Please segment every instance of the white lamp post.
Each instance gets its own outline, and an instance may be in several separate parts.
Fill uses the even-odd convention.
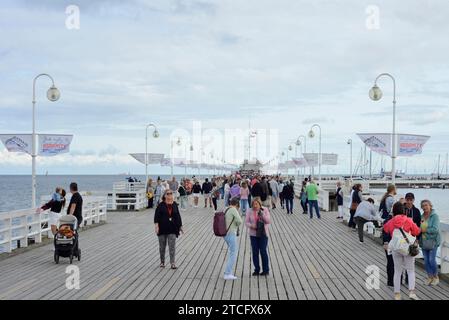
[[[302,135],[299,135],[297,139],[295,144],[297,145],[295,146],[301,146],[301,153],[303,154],[307,152],[306,147],[306,140],[307,140],[306,136]],[[304,179],[305,177],[305,172],[306,168],[304,166],[303,170],[304,174]],[[304,144],[303,145],[300,139],[301,138],[305,139],[304,140]],[[303,147],[304,145],[304,149]]]
[[[369,90],[369,96],[373,101],[377,101],[381,99],[383,95],[382,91],[377,85],[378,79],[384,76],[389,77],[393,82],[393,119],[392,140],[392,168],[391,173],[392,179],[392,183],[395,184],[396,176],[396,170],[395,166],[396,154],[397,150],[396,149],[396,83],[395,79],[391,74],[387,73],[382,73],[376,77],[373,87]]]
[[[175,141],[171,140],[171,177],[173,177],[174,162],[173,155],[174,157],[173,150],[174,142]],[[181,139],[180,137],[177,137],[176,145],[179,146],[182,144]]]
[[[350,178],[351,182],[353,178],[353,173],[352,168],[353,162],[352,164],[353,157],[352,152],[353,154],[353,143],[352,139],[348,139],[347,144],[350,145]]]
[[[35,124],[35,109],[36,101],[35,86],[37,79],[43,76],[48,77],[52,81],[52,85],[47,92],[47,99],[53,102],[57,101],[60,97],[60,92],[56,87],[53,78],[47,74],[43,73],[36,76],[33,81],[33,89],[32,112],[32,169],[32,208],[36,207],[36,158],[37,156]]]
[[[319,180],[321,183],[321,165],[322,161],[321,146],[321,129],[320,125],[316,124],[313,124],[309,132],[309,138],[314,138],[315,134],[313,130],[314,126],[315,127],[319,128],[319,153],[318,157],[319,157],[318,161],[319,171]]]
[[[145,149],[145,171],[146,179],[145,183],[148,183],[148,129],[149,127],[153,127],[154,128],[153,135],[154,138],[158,138],[159,137],[159,133],[156,126],[153,124],[151,123],[146,126],[146,130],[145,143],[146,144]]]

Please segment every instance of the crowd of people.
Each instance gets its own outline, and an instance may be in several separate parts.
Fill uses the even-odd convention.
[[[278,176],[253,175],[248,177],[237,173],[233,175],[205,178],[202,183],[194,176],[190,179],[185,178],[178,182],[175,177],[169,180],[162,180],[159,176],[155,182],[150,178],[147,183],[148,208],[155,208],[154,220],[155,232],[159,240],[160,258],[160,267],[165,269],[165,259],[166,247],[169,246],[170,267],[176,270],[176,239],[183,234],[183,225],[180,211],[185,211],[190,206],[198,209],[200,196],[204,199],[204,208],[211,208],[215,213],[219,209],[218,202],[223,201],[226,226],[226,234],[223,238],[228,247],[228,258],[225,266],[224,279],[229,280],[238,279],[233,273],[238,253],[237,239],[242,225],[246,226],[250,238],[253,266],[253,276],[268,276],[270,272],[268,250],[270,224],[272,223],[270,211],[280,206],[289,215],[293,214],[295,191],[294,181]],[[435,286],[439,284],[438,268],[436,257],[441,241],[439,218],[430,200],[423,200],[420,204],[421,212],[415,205],[415,197],[413,193],[407,193],[404,198],[397,199],[397,191],[394,185],[389,185],[377,208],[372,196],[365,198],[363,194],[363,185],[355,183],[349,195],[349,210],[348,228],[358,231],[359,242],[364,244],[364,225],[372,222],[374,227],[381,228],[386,259],[387,285],[393,287],[395,300],[401,300],[401,285],[404,279],[408,286],[410,299],[418,300],[416,293],[415,260],[417,254],[411,249],[420,247],[423,256],[427,277],[424,285]],[[317,218],[321,219],[318,198],[321,188],[311,177],[304,179],[298,189],[298,197],[304,215],[308,213],[310,219],[314,219],[314,211]],[[53,234],[58,233],[58,223],[66,203],[66,191],[58,186],[52,195],[50,201],[36,211],[40,212],[50,209],[49,222]],[[72,195],[66,214],[74,215],[78,221],[78,227],[82,222],[82,199],[76,183],[72,183],[69,188]],[[345,209],[343,205],[344,194],[342,184],[336,182],[335,197],[338,210],[337,219],[343,219]],[[409,244],[409,251],[405,254],[395,247],[396,242],[403,240]]]
[[[225,268],[224,279],[229,280],[237,279],[233,272],[238,250],[237,241],[239,229],[242,224],[248,229],[252,251],[252,257],[254,269],[253,276],[268,276],[270,271],[268,252],[269,227],[271,223],[270,210],[275,209],[279,206],[289,215],[293,214],[295,191],[294,181],[277,176],[251,175],[242,175],[237,173],[232,175],[209,178],[205,178],[202,184],[195,176],[190,179],[183,178],[179,183],[174,176],[171,180],[162,180],[159,176],[154,184],[152,178],[147,181],[148,208],[156,207],[154,218],[155,230],[159,240],[161,269],[165,267],[165,255],[167,244],[169,248],[170,264],[172,269],[176,269],[175,256],[175,248],[176,238],[183,233],[180,211],[185,211],[187,207],[198,208],[200,196],[204,199],[204,208],[211,208],[215,213],[218,209],[218,201],[223,200],[222,206],[225,210],[225,216],[227,231],[224,240],[228,247],[228,260]],[[314,211],[319,220],[321,218],[318,203],[319,186],[309,177],[304,180],[301,185],[301,206],[304,214],[308,214],[308,208],[311,220]]]
[[[358,229],[359,242],[364,243],[364,225],[371,221],[375,227],[382,228],[382,236],[386,258],[387,285],[394,288],[394,296],[395,300],[401,300],[401,287],[404,270],[406,270],[405,281],[408,285],[410,299],[418,300],[415,289],[416,284],[415,269],[415,259],[419,252],[418,248],[420,248],[423,256],[427,277],[424,284],[434,286],[439,285],[438,268],[436,259],[437,251],[441,243],[439,218],[430,200],[422,200],[420,204],[422,212],[415,206],[415,197],[413,193],[407,193],[404,198],[396,199],[397,191],[395,185],[389,185],[379,204],[379,210],[375,206],[375,200],[371,197],[364,199],[363,194],[363,188],[361,184],[354,184],[350,195],[349,210],[350,215],[348,226],[353,229]],[[398,249],[402,241],[409,250],[405,253]]]

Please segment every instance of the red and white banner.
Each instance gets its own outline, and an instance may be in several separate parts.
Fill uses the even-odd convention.
[[[53,156],[64,153],[68,153],[70,150],[70,145],[73,139],[73,135],[67,135],[45,134],[39,134],[38,143],[38,156]]]
[[[423,147],[430,137],[430,136],[419,135],[405,134],[397,134],[397,148],[396,150],[397,156],[411,156],[421,154]],[[373,151],[382,155],[386,155],[391,157],[392,153],[392,134],[387,134],[383,133],[379,134],[378,133],[374,134],[357,134],[364,143]]]

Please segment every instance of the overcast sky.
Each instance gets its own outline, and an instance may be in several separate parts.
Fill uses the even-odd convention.
[[[32,79],[41,72],[52,74],[61,93],[61,99],[53,103],[46,100],[45,93],[51,83],[41,78],[37,86],[37,132],[74,134],[70,154],[49,158],[38,158],[38,173],[60,174],[143,172],[145,168],[127,154],[145,151],[145,125],[151,121],[159,127],[160,139],[149,139],[150,152],[170,153],[170,134],[176,129],[182,128],[191,132],[194,121],[200,121],[203,129],[247,129],[250,117],[252,127],[279,133],[279,148],[284,148],[301,134],[306,134],[312,124],[317,123],[322,127],[322,152],[339,153],[339,165],[323,168],[323,172],[349,172],[349,149],[345,141],[354,139],[354,164],[358,158],[362,144],[355,133],[368,132],[392,132],[392,82],[386,78],[379,80],[385,98],[375,103],[368,98],[368,91],[379,73],[388,72],[396,76],[398,132],[431,135],[423,154],[409,159],[408,171],[431,172],[435,170],[438,154],[444,159],[449,149],[449,40],[449,2],[441,0],[377,1],[352,0],[336,1],[264,0],[226,1],[166,0],[100,1],[2,0],[0,7],[0,133],[29,133],[31,129]],[[29,174],[32,169],[29,155],[9,153],[0,145],[0,174]],[[68,5],[78,5],[80,12],[80,29],[66,28]],[[318,151],[318,139],[307,140],[308,151]],[[380,157],[374,156],[373,166],[380,169]],[[405,169],[405,159],[399,159],[398,169]],[[379,9],[378,21],[375,17],[372,5]],[[272,150],[273,156],[280,150]]]

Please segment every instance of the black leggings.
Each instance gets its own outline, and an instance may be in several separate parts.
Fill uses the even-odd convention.
[[[217,210],[217,198],[213,197],[212,196],[212,201],[214,208],[214,210]]]

